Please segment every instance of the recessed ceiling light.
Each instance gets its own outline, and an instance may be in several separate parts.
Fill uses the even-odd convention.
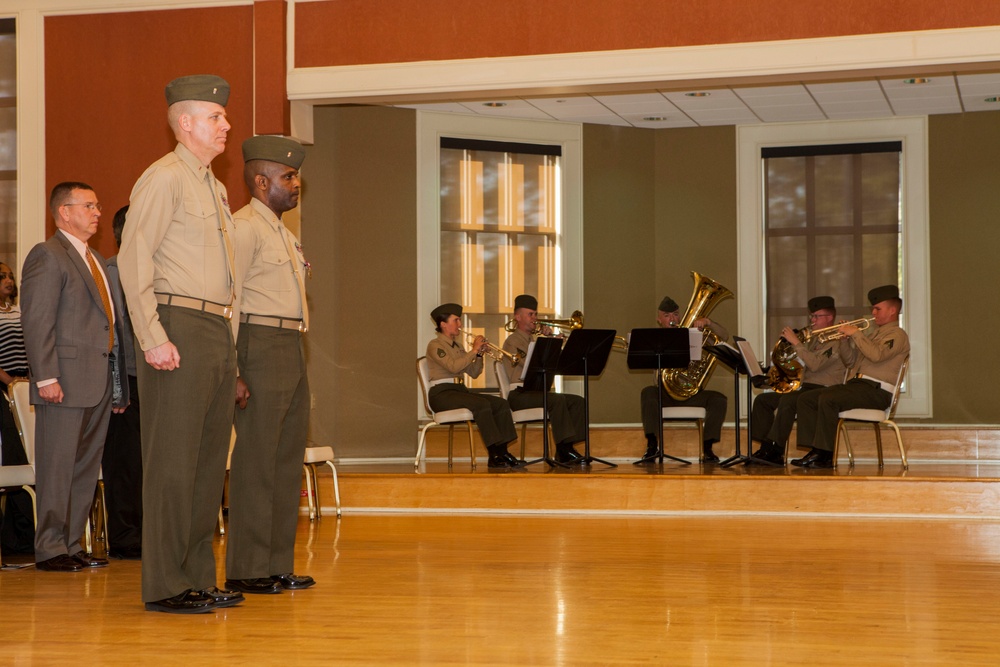
[[[662,116],[647,116],[642,119],[643,121],[652,122],[666,121],[669,118]]]
[[[483,106],[494,108],[498,108],[507,106],[507,103],[503,102],[484,102]]]
[[[712,93],[706,92],[689,92],[684,94],[685,96],[698,98],[703,97],[708,97]]]
[[[919,78],[914,78],[904,79],[903,82],[905,84],[912,84],[910,85],[919,84],[925,84],[930,83],[931,79],[927,78],[917,77]]]

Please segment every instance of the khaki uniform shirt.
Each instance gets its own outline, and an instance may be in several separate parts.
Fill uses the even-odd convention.
[[[225,187],[215,179],[210,167],[206,167],[184,145],[178,144],[174,151],[155,162],[143,173],[133,188],[118,263],[133,328],[142,350],[148,350],[169,341],[159,321],[155,293],[175,294],[225,305],[232,304],[232,277],[222,232],[223,223],[231,234],[233,225]]]
[[[802,383],[830,386],[844,383],[845,365],[839,354],[837,341],[822,343],[815,339],[811,339],[807,344],[802,343],[792,346],[797,355],[802,361],[805,367],[802,374]]]
[[[892,322],[876,328],[872,336],[866,336],[864,330],[860,330],[848,338],[841,341],[840,350],[842,356],[850,369],[849,377],[861,374],[867,377],[891,384],[895,384],[901,365],[910,352],[908,336],[904,330],[899,327],[898,322]]]
[[[477,355],[475,351],[467,351],[461,343],[442,333],[438,335],[428,343],[426,353],[430,381],[451,378],[461,378],[463,374],[468,374],[471,378],[476,378],[482,373],[484,364],[483,358]]]
[[[524,368],[524,363],[530,343],[535,340],[535,336],[526,333],[519,329],[508,336],[503,345],[503,350],[513,354],[519,354],[521,358],[521,362],[515,367],[508,358],[504,357],[503,361],[503,365],[512,386],[521,384],[520,376]]]
[[[305,295],[301,288],[297,273],[305,269],[306,264],[296,237],[284,227],[280,219],[261,201],[252,197],[251,202],[234,214],[235,230],[233,237],[235,256],[237,290],[240,296],[239,309],[241,313],[295,319],[304,319]]]

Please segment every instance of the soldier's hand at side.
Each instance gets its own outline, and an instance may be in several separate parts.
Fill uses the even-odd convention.
[[[248,401],[251,396],[249,389],[242,377],[237,377],[236,386],[236,405],[241,409],[245,409]]]
[[[179,367],[180,357],[178,350],[170,341],[145,351],[144,355],[147,363],[156,370],[173,370]]]

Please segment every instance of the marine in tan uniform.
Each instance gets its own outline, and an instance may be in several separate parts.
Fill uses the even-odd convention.
[[[790,461],[795,466],[815,468],[833,468],[833,455],[839,411],[860,408],[884,410],[889,407],[899,370],[910,351],[908,336],[899,326],[898,320],[902,305],[897,285],[887,285],[870,290],[868,294],[874,319],[873,334],[869,338],[864,331],[846,323],[838,330],[846,336],[839,343],[841,356],[849,370],[847,383],[807,394],[798,401],[798,443],[811,444],[812,448],[806,456]]]
[[[137,367],[139,389],[144,407],[141,430],[144,475],[142,596],[147,610],[174,613],[199,613],[242,602],[240,592],[218,590],[212,541],[223,487],[233,417],[236,376],[236,352],[229,320],[233,301],[232,251],[228,236],[234,230],[225,187],[217,181],[209,165],[224,150],[230,125],[225,117],[230,88],[224,79],[210,74],[178,78],[167,85],[168,123],[178,142],[175,150],[155,162],[143,173],[132,190],[118,266],[138,347],[144,359]]]
[[[783,465],[785,447],[795,421],[798,400],[804,393],[823,389],[843,382],[845,369],[844,363],[839,354],[839,342],[833,341],[821,342],[814,337],[804,344],[792,328],[784,327],[782,337],[791,344],[798,358],[804,366],[799,389],[786,393],[768,392],[757,395],[753,403],[752,414],[753,440],[762,443],[752,458],[776,465]],[[830,327],[834,324],[836,313],[835,302],[832,296],[817,296],[808,301],[811,328],[815,330]]]
[[[688,399],[675,399],[663,391],[662,396],[662,407],[676,407],[680,406],[701,407],[706,408],[702,448],[702,461],[714,464],[720,460],[713,450],[713,444],[721,440],[721,431],[727,408],[727,396],[718,391],[702,389]],[[636,465],[651,463],[655,460],[658,450],[657,434],[662,427],[662,419],[659,410],[658,386],[646,386],[641,393],[641,410],[643,426],[647,441],[647,448],[642,458],[635,462]],[[657,312],[657,324],[662,327],[673,327],[678,325],[681,320],[678,304],[671,297],[667,296],[662,299]],[[698,328],[708,327],[723,341],[729,340],[729,332],[720,324],[705,317],[692,321],[692,326]]]
[[[462,408],[472,411],[475,421],[489,453],[488,467],[495,469],[522,468],[525,464],[509,453],[506,446],[517,438],[508,402],[500,397],[470,392],[464,385],[464,375],[477,378],[483,371],[483,355],[486,351],[486,340],[481,336],[477,336],[468,352],[460,341],[462,306],[452,303],[439,305],[430,314],[435,323],[438,335],[428,343],[426,353],[430,384],[428,395],[430,406],[434,411],[441,411]]]
[[[306,445],[310,406],[310,397],[303,346],[308,317],[304,279],[308,267],[297,239],[282,223],[282,214],[298,206],[300,189],[299,170],[306,151],[293,139],[259,135],[243,142],[244,178],[253,199],[234,215],[236,230],[234,235],[239,303],[237,354],[239,373],[235,422],[237,437],[231,460],[229,496],[230,504],[226,567],[226,587],[248,593],[270,593],[308,588],[316,583],[312,577],[293,574],[295,537],[298,518],[303,457]]]
[[[549,392],[546,400],[556,448],[555,460],[561,464],[574,464],[583,458],[572,445],[585,439],[587,430],[584,399],[578,395]],[[537,298],[523,293],[515,298],[514,319],[517,323],[517,329],[504,341],[503,350],[524,359],[530,344],[536,337],[535,333],[537,318]],[[523,370],[522,365],[514,366],[510,358],[504,356],[503,365],[512,388],[507,399],[512,410],[543,407],[543,391],[526,391],[518,378]]]

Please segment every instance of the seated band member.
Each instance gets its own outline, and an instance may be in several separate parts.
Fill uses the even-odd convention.
[[[760,394],[754,399],[752,411],[752,439],[762,443],[752,457],[778,465],[783,465],[785,447],[795,421],[797,402],[804,393],[843,383],[845,367],[838,351],[840,346],[837,341],[821,342],[813,337],[804,344],[792,328],[786,326],[782,331],[782,338],[790,344],[804,367],[799,389],[786,393],[768,392]],[[833,326],[836,315],[835,300],[830,296],[819,296],[809,299],[810,327],[813,331]]]
[[[692,397],[682,400],[673,398],[664,390],[662,394],[662,407],[692,406],[706,408],[706,418],[704,423],[702,459],[708,463],[714,463],[719,461],[712,448],[714,443],[719,442],[721,438],[721,430],[727,408],[727,397],[720,392],[702,389]],[[636,464],[652,462],[658,452],[657,435],[662,428],[662,420],[659,411],[658,387],[655,385],[644,388],[641,393],[641,407],[643,426],[647,441],[647,448],[645,454]],[[676,327],[681,320],[678,304],[668,296],[662,299],[657,311],[657,322],[660,327]],[[700,329],[708,326],[723,342],[729,339],[729,333],[725,328],[705,316],[692,322],[693,326]]]
[[[910,351],[908,336],[898,323],[902,304],[897,286],[887,285],[870,290],[868,294],[874,320],[874,331],[869,338],[864,331],[850,324],[843,324],[838,330],[846,337],[839,341],[840,353],[850,371],[847,375],[851,378],[844,384],[809,393],[801,397],[798,403],[798,443],[813,447],[806,456],[790,461],[793,465],[812,468],[833,468],[833,456],[839,412],[850,409],[861,408],[884,410],[890,405],[895,384],[900,368]]]
[[[525,464],[508,452],[507,445],[518,438],[507,401],[497,396],[471,393],[462,383],[463,375],[467,374],[474,379],[483,372],[483,354],[487,351],[486,339],[480,335],[475,337],[471,350],[467,351],[461,341],[457,340],[461,333],[462,306],[452,303],[439,305],[431,313],[438,335],[427,344],[426,356],[431,386],[428,393],[431,410],[440,411],[462,408],[472,411],[475,421],[489,453],[488,467],[497,469],[520,468]]]
[[[585,406],[583,398],[577,395],[549,392],[547,400],[550,422],[556,445],[555,459],[558,463],[571,464],[581,460],[582,456],[574,449],[573,444],[586,439]],[[536,337],[535,332],[537,317],[537,299],[531,295],[523,294],[515,298],[513,318],[518,327],[504,342],[503,349],[524,359],[530,344]],[[510,359],[505,357],[503,363],[512,388],[507,399],[512,410],[517,410],[543,407],[543,395],[542,391],[529,391],[522,388],[519,378],[524,366],[514,366]],[[548,327],[543,327],[543,334],[547,334]]]

